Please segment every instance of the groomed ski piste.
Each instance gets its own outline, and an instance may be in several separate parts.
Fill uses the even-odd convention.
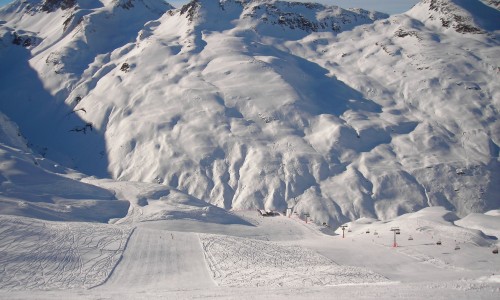
[[[251,299],[264,297],[268,299],[330,299],[333,295],[340,299],[378,298],[419,299],[429,297],[448,299],[496,299],[500,290],[500,256],[493,254],[498,236],[487,235],[489,226],[500,228],[499,210],[459,219],[452,213],[440,207],[428,208],[384,222],[371,219],[361,219],[346,225],[343,238],[341,228],[335,232],[326,226],[320,226],[296,214],[263,217],[256,211],[236,211],[223,215],[209,212],[215,207],[200,207],[170,202],[173,209],[162,211],[163,220],[124,224],[105,224],[44,221],[25,217],[0,216],[1,227],[0,238],[1,264],[0,299],[75,299],[140,299],[163,298],[190,299],[194,298]],[[397,247],[393,247],[394,227],[398,227]]]

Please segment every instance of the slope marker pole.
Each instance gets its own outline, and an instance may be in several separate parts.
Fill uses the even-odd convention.
[[[343,225],[341,226],[342,230],[342,234],[343,232],[342,237],[343,238],[345,238],[345,228],[348,226],[346,225]]]

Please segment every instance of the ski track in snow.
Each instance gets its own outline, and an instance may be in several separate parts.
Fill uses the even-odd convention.
[[[29,299],[33,289],[44,289],[35,295],[41,299],[67,298],[96,299],[133,299],[196,298],[253,299],[257,298],[328,299],[334,294],[340,298],[400,298],[421,299],[435,294],[441,297],[460,299],[495,299],[499,286],[495,268],[500,257],[492,255],[486,244],[469,242],[462,244],[462,250],[448,253],[453,245],[449,239],[443,238],[443,246],[435,246],[435,232],[422,231],[420,226],[443,227],[439,232],[462,232],[462,228],[449,224],[448,230],[440,216],[447,216],[446,210],[433,208],[387,222],[365,219],[350,225],[352,229],[344,240],[340,235],[321,235],[317,224],[303,222],[296,217],[259,217],[257,212],[236,212],[235,215],[249,221],[254,225],[205,223],[194,219],[171,220],[137,223],[132,235],[129,225],[101,225],[86,223],[49,222],[17,217],[0,216],[0,255],[1,277],[0,299]],[[392,234],[388,229],[397,223],[402,229],[399,248],[391,248]],[[412,234],[415,240],[406,241],[407,234]],[[426,220],[415,220],[416,215]],[[365,234],[369,227],[371,234]]]
[[[278,1],[201,0],[189,6],[160,15],[170,7],[161,0],[138,1],[132,6],[126,1],[85,2],[71,1],[71,9],[55,9],[65,1],[53,1],[54,12],[34,11],[40,1],[18,1],[0,10],[1,64],[8,72],[2,82],[0,108],[15,123],[35,151],[65,166],[100,177],[109,176],[118,180],[161,183],[225,209],[273,208],[282,209],[292,206],[316,220],[335,226],[364,216],[387,219],[428,206],[444,206],[463,215],[497,208],[498,179],[498,79],[498,26],[488,26],[482,34],[460,34],[450,24],[459,16],[467,22],[460,25],[472,29],[474,17],[496,20],[499,12],[480,5],[479,1],[446,0],[422,2],[407,13],[389,17],[360,11]],[[68,26],[58,22],[64,16]],[[474,3],[461,8],[460,3]],[[16,176],[7,176],[13,183]]]
[[[131,227],[85,223],[64,223],[48,222],[18,217],[0,216],[0,289],[14,290],[19,289],[52,289],[91,288],[104,282],[119,260],[124,249],[128,237],[131,231]]]
[[[408,248],[397,248],[397,252],[401,253],[414,259],[420,262],[432,265],[433,266],[442,269],[454,270],[456,271],[465,270],[465,269],[453,266],[440,259],[433,257],[430,256]]]
[[[170,289],[207,288],[215,286],[208,271],[203,272],[206,268],[199,240],[195,233],[175,232],[138,227],[132,235],[120,263],[113,272],[108,281],[101,287],[105,289],[118,289],[124,286],[131,288],[159,288]]]
[[[275,243],[265,241],[232,237],[226,236],[201,234],[200,237],[208,264],[214,278],[220,286],[242,287],[243,286],[306,287],[348,284],[361,284],[387,282],[386,277],[362,268],[338,265],[332,261],[314,251],[299,246],[281,246]]]

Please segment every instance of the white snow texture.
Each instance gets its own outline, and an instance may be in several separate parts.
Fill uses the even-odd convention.
[[[492,4],[474,0],[423,0],[407,13],[389,17],[385,14],[316,4],[267,0],[197,0],[177,10],[160,0],[19,0],[0,9],[0,111],[17,124],[30,149],[16,142],[15,148],[34,152],[35,160],[50,162],[51,169],[37,168],[38,172],[55,172],[53,165],[68,167],[89,175],[127,181],[158,183],[224,209],[264,208],[283,211],[289,206],[319,222],[337,225],[363,217],[388,219],[429,206],[443,206],[463,216],[499,208],[499,161],[500,129],[498,115],[500,97],[498,29],[499,10]],[[78,195],[58,195],[63,199],[87,199],[87,206],[112,205],[100,222],[126,215],[127,205],[120,205],[106,190],[64,178],[82,190]],[[42,191],[23,187],[22,180],[9,173],[12,168],[2,165],[2,196],[36,202],[59,202],[40,198]],[[16,164],[32,163],[31,157],[15,158]],[[18,212],[4,199],[1,205]],[[40,211],[22,214],[41,215]]]

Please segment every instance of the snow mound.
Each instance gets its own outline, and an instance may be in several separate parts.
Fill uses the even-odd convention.
[[[479,230],[486,234],[486,235],[493,236],[500,240],[500,215],[481,214],[477,213],[472,213],[461,219],[454,222],[457,225],[465,228],[469,228]]]
[[[241,224],[250,225],[248,222],[238,217],[223,209],[196,198],[176,189],[162,185],[150,183],[136,182],[125,182],[110,180],[104,180],[90,177],[82,179],[82,181],[105,189],[111,191],[119,199],[127,200],[130,204],[127,214],[118,219],[112,221],[117,224],[127,224],[150,221],[171,220],[183,220],[187,219],[202,222],[222,224]]]
[[[496,209],[498,210],[493,210],[486,212],[485,211],[485,215],[494,216],[500,216],[500,209]]]
[[[363,234],[378,235],[382,233],[392,235],[391,229],[398,228],[403,235],[407,238],[411,236],[416,239],[431,239],[436,242],[439,240],[451,244],[469,244],[484,247],[488,247],[496,243],[496,239],[484,234],[480,229],[485,229],[488,225],[493,226],[498,225],[496,216],[490,223],[486,222],[488,216],[482,215],[476,218],[468,216],[463,219],[459,219],[455,213],[449,211],[442,207],[428,207],[414,213],[408,213],[387,221],[368,220],[364,218],[351,222],[345,224],[354,234]],[[336,230],[336,234],[342,234],[341,228]]]
[[[360,284],[383,283],[389,282],[386,278],[374,272],[362,268],[338,265],[325,257],[311,250],[300,247],[281,246],[272,242],[217,235],[200,234],[200,238],[208,265],[217,284],[221,286],[242,287],[256,287],[260,286],[273,287],[304,287],[325,286],[349,284]]]
[[[103,284],[118,262],[124,250],[128,238],[131,233],[131,228],[126,226],[100,225],[92,223],[72,223],[50,222],[26,218],[0,215],[0,263],[2,267],[0,271],[0,288],[5,290],[30,289],[46,290],[54,289],[91,288]]]

